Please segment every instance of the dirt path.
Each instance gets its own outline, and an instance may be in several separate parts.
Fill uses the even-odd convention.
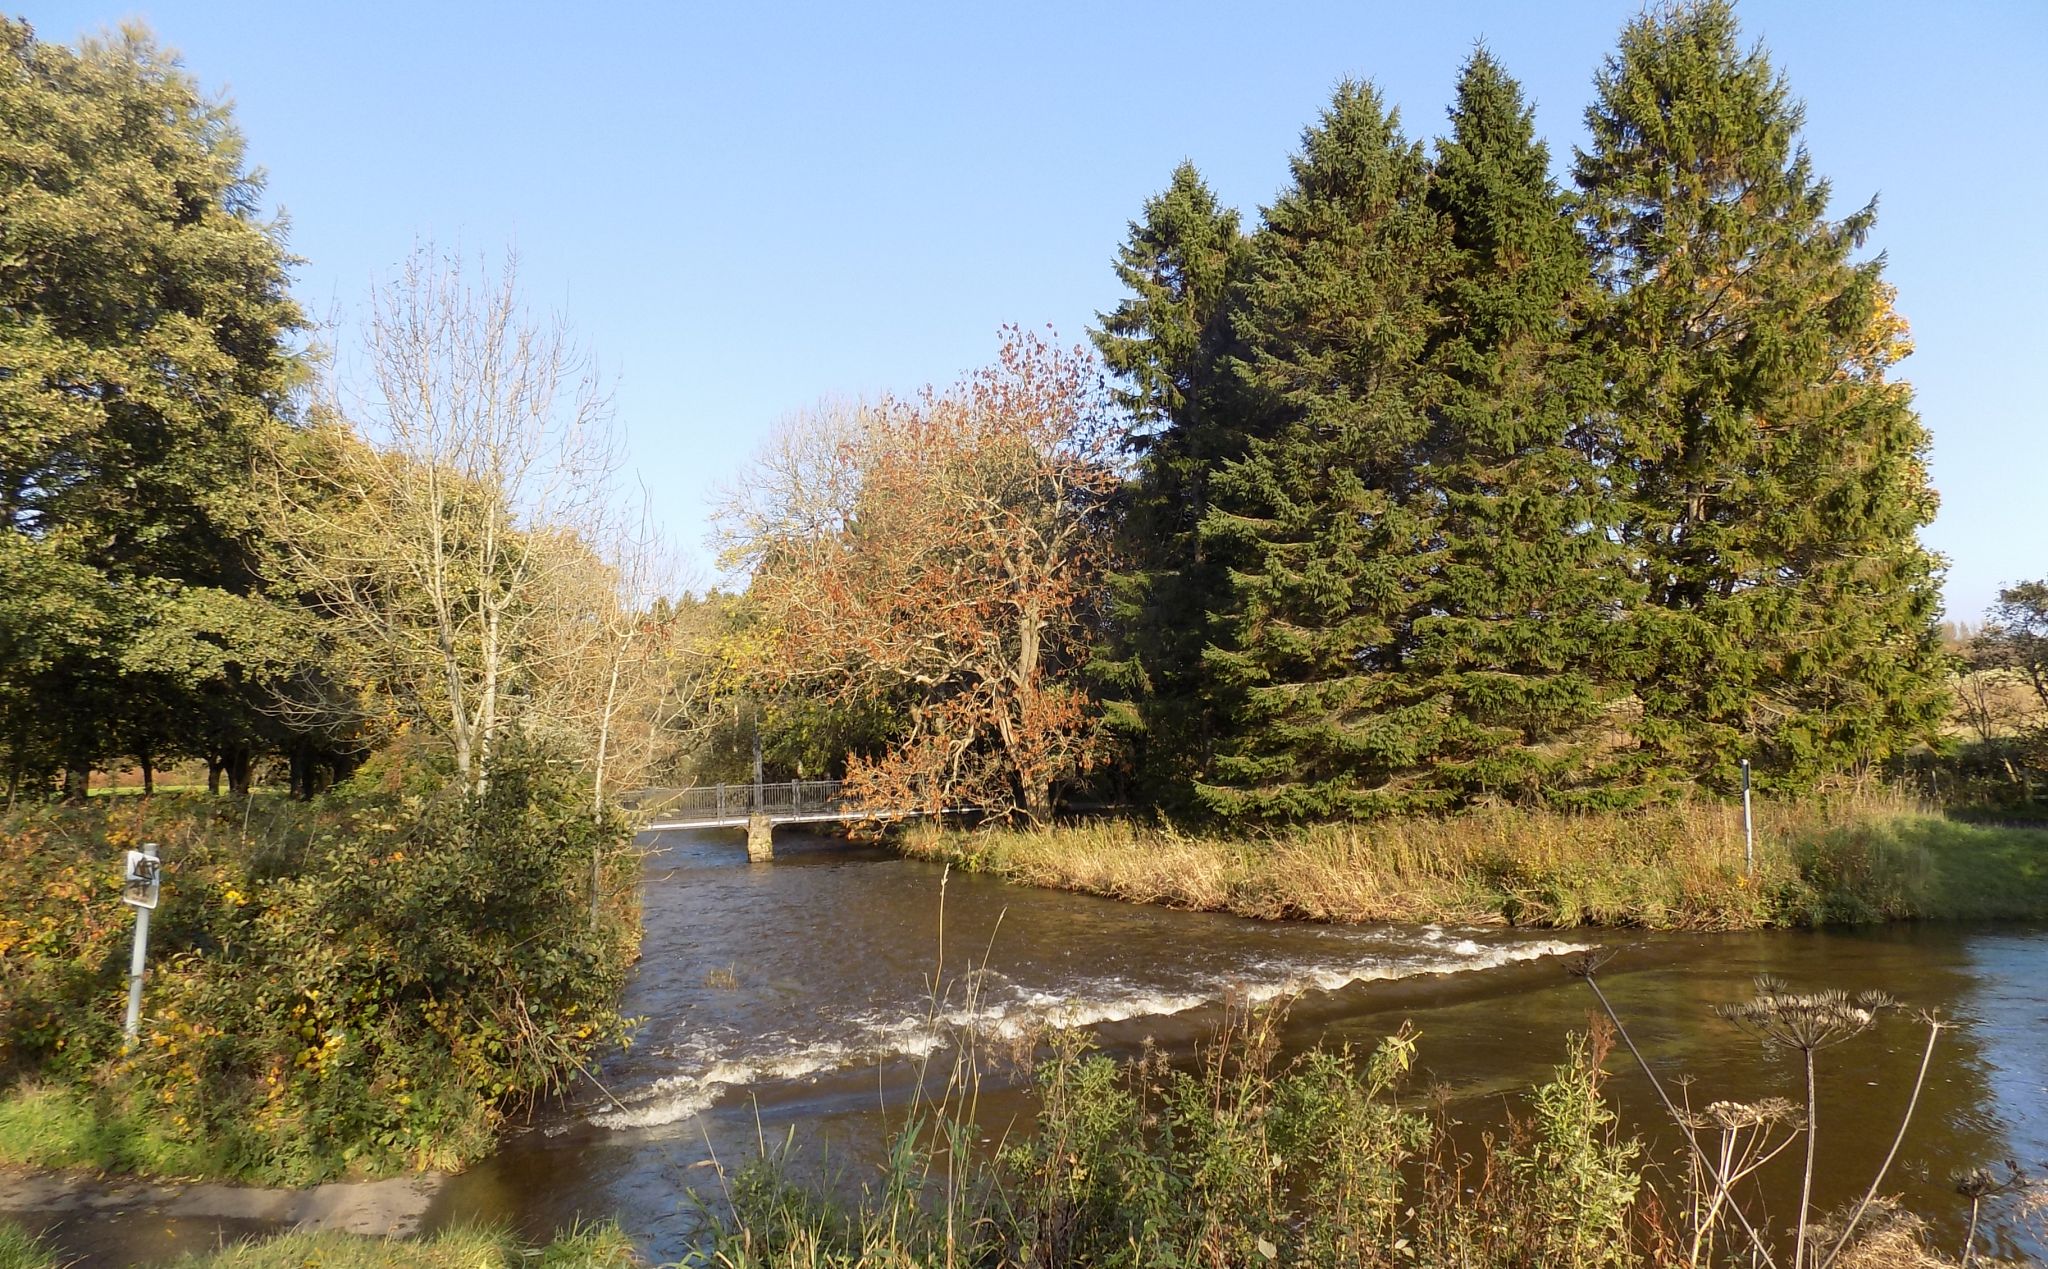
[[[248,1236],[290,1228],[320,1229],[381,1236],[406,1236],[417,1232],[432,1197],[445,1178],[432,1173],[373,1182],[337,1182],[305,1189],[272,1189],[211,1183],[180,1184],[97,1177],[83,1173],[0,1171],[0,1216],[46,1236],[66,1255],[85,1265],[128,1265],[151,1262]]]

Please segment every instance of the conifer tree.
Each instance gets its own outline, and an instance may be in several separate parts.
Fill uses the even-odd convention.
[[[1627,777],[1604,747],[1618,701],[1608,675],[1619,611],[1630,595],[1607,530],[1612,516],[1589,422],[1598,392],[1594,369],[1571,336],[1591,297],[1589,264],[1518,86],[1483,49],[1466,64],[1458,84],[1450,137],[1440,142],[1430,199],[1452,233],[1452,269],[1437,293],[1438,339],[1427,355],[1445,383],[1425,475],[1442,495],[1442,546],[1435,614],[1418,620],[1412,671],[1448,700],[1453,720],[1428,779],[1465,797],[1502,796],[1567,804],[1626,797]]]
[[[1646,600],[1631,622],[1646,659],[1636,675],[1644,756],[1674,774],[1727,782],[1744,755],[1786,788],[1806,787],[1828,773],[1881,758],[1935,723],[1942,706],[1935,619],[1938,563],[1916,540],[1935,507],[1924,464],[1928,443],[1905,386],[1886,377],[1907,346],[1882,279],[1882,259],[1854,260],[1875,218],[1874,204],[1830,220],[1829,191],[1798,140],[1803,111],[1761,49],[1742,50],[1727,0],[1706,0],[1647,13],[1630,24],[1597,80],[1597,101],[1586,114],[1592,142],[1575,163],[1584,225],[1611,300],[1593,333],[1609,385],[1614,476],[1622,501],[1619,536],[1639,567]]]
[[[1292,162],[1292,184],[1267,213],[1233,320],[1245,351],[1233,362],[1247,395],[1247,454],[1218,472],[1202,541],[1233,553],[1229,592],[1214,621],[1205,665],[1232,701],[1231,732],[1197,792],[1211,809],[1226,815],[1282,820],[1430,805],[1444,800],[1412,775],[1440,745],[1450,722],[1443,700],[1418,686],[1405,667],[1417,618],[1432,608],[1439,548],[1436,503],[1415,460],[1429,433],[1436,378],[1423,361],[1432,323],[1430,298],[1445,268],[1448,245],[1438,215],[1426,204],[1428,162],[1370,86],[1343,84]]]
[[[1236,212],[1220,206],[1192,164],[1182,163],[1165,191],[1148,201],[1118,255],[1116,272],[1130,294],[1100,320],[1093,342],[1119,383],[1113,394],[1127,421],[1125,447],[1136,456],[1136,470],[1121,492],[1118,510],[1118,571],[1111,579],[1112,631],[1092,667],[1109,688],[1113,720],[1131,739],[1141,793],[1163,804],[1178,805],[1206,760],[1214,713],[1200,657],[1208,638],[1202,615],[1213,608],[1227,576],[1217,553],[1205,549],[1196,530],[1209,503],[1209,475],[1243,450],[1225,358],[1231,343],[1228,303],[1249,255]]]

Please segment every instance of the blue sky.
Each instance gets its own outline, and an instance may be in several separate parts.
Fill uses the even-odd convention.
[[[1108,263],[1131,218],[1185,156],[1249,219],[1279,190],[1295,140],[1341,76],[1372,78],[1402,109],[1411,134],[1436,135],[1458,65],[1480,36],[1525,84],[1563,174],[1597,67],[1636,0],[1506,3],[848,5],[231,3],[178,0],[62,0],[25,9],[43,38],[68,40],[128,16],[146,19],[206,85],[229,92],[274,201],[289,214],[303,302],[346,320],[419,234],[485,251],[516,243],[529,296],[564,313],[611,373],[635,466],[669,531],[705,561],[704,515],[719,488],[779,417],[820,399],[946,382],[992,353],[1000,323],[1049,324],[1076,341],[1119,293]],[[2002,583],[2048,574],[2048,439],[2039,380],[2048,368],[2048,239],[2037,227],[2048,197],[2037,84],[2048,70],[2048,3],[1746,2],[1740,12],[1809,104],[1807,143],[1843,208],[1882,195],[1874,248],[1885,251],[1919,350],[1904,366],[1935,439],[1934,475],[1944,506],[1927,539],[1951,561],[1949,615],[1974,621]]]

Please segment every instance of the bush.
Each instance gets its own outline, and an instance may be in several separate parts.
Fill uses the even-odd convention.
[[[85,1162],[151,1172],[302,1182],[342,1173],[460,1165],[487,1152],[505,1107],[554,1087],[597,1046],[624,1033],[614,1004],[637,939],[636,913],[614,900],[593,928],[589,888],[593,851],[607,858],[609,891],[630,895],[628,828],[615,817],[592,818],[587,787],[535,755],[512,755],[480,798],[419,794],[414,781],[375,769],[312,805],[162,798],[27,809],[7,819],[0,841],[0,1085],[0,1159],[53,1164]],[[153,915],[145,1031],[134,1054],[120,1051],[132,920],[120,897],[115,853],[143,839],[158,841],[165,863],[162,907]]]
[[[1278,1012],[1234,1016],[1192,1072],[1149,1058],[1123,1065],[1092,1051],[1081,1034],[1055,1033],[1036,1074],[1041,1106],[1035,1133],[991,1158],[973,1152],[974,1128],[951,1113],[973,1101],[919,1108],[895,1146],[884,1182],[849,1212],[790,1180],[784,1157],[768,1156],[746,1165],[729,1188],[732,1210],[688,1263],[730,1269],[862,1269],[942,1263],[1166,1269],[1277,1264],[1309,1266],[1601,1269],[1639,1263],[1633,1240],[1640,1217],[1635,1143],[1618,1140],[1600,1091],[1604,1039],[1577,1040],[1553,1081],[1532,1094],[1529,1118],[1475,1159],[1459,1151],[1447,1122],[1406,1102],[1403,1084],[1416,1052],[1416,1035],[1404,1026],[1369,1054],[1317,1050],[1284,1065],[1276,1061]]]

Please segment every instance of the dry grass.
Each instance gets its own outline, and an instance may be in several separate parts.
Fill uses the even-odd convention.
[[[903,853],[991,873],[1021,883],[1191,909],[1340,922],[1443,922],[1558,927],[1595,925],[1714,930],[1914,917],[2048,916],[2048,831],[1981,828],[1951,823],[1915,801],[1880,793],[1797,804],[1758,803],[1757,869],[1746,873],[1740,807],[1699,801],[1620,815],[1508,809],[1226,835],[1195,834],[1113,818],[1039,829],[996,826],[971,832],[914,826],[898,842]]]

